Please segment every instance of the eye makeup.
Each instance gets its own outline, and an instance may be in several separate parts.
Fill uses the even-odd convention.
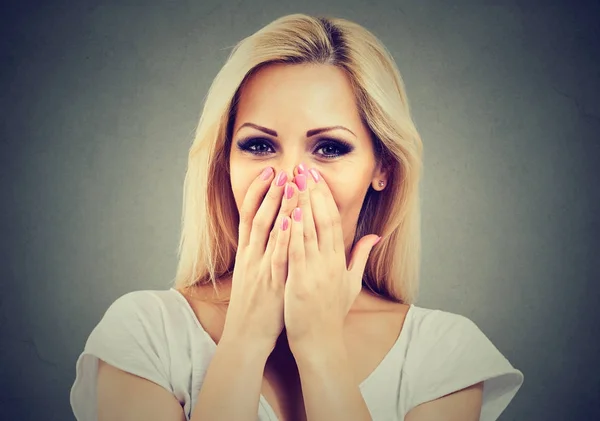
[[[322,138],[315,142],[316,145],[314,151],[315,152],[319,150],[330,151],[327,153],[315,153],[320,158],[330,160],[340,157],[352,152],[355,147],[349,143],[340,139]],[[237,149],[242,152],[257,156],[266,156],[274,153],[276,149],[273,142],[267,138],[253,136],[247,138],[241,139],[236,142]],[[269,148],[273,151],[264,150]],[[330,152],[333,150],[337,152]]]

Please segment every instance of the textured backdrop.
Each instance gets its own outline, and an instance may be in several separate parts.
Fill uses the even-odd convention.
[[[4,206],[0,207],[2,260],[0,267],[0,419],[73,420],[68,401],[76,360],[92,330],[114,299],[131,290],[169,288],[175,273],[183,183],[188,151],[207,89],[235,43],[279,16],[297,12],[332,15],[354,20],[376,33],[393,54],[404,77],[413,113],[424,142],[422,287],[417,305],[459,313],[471,318],[511,362],[525,374],[525,383],[500,420],[600,420],[598,359],[600,342],[592,328],[598,317],[599,246],[600,74],[599,2],[500,1],[428,1],[306,0],[299,2],[269,0],[241,1],[117,1],[12,1],[2,7],[0,31],[1,188]]]

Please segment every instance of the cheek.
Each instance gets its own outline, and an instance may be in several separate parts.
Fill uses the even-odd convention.
[[[356,207],[360,210],[364,196],[363,192],[358,188],[358,183],[354,183],[343,180],[337,180],[334,178],[329,178],[327,182],[332,195],[336,204],[341,217],[343,218],[352,214],[353,214]]]
[[[337,187],[334,185],[329,185],[329,188],[333,197],[335,203],[340,214],[341,215],[343,215],[343,211],[345,207],[345,203],[346,199],[345,198],[344,189],[339,187]]]
[[[238,211],[239,211],[243,203],[246,194],[250,186],[252,181],[252,177],[245,176],[243,172],[236,171],[232,171],[230,175],[230,181],[234,198],[237,206]]]

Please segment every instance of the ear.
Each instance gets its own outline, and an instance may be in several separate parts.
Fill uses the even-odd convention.
[[[377,163],[376,167],[373,173],[372,184],[373,189],[377,191],[381,191],[387,186],[388,182],[389,175],[389,171],[387,168],[383,167],[382,163]]]

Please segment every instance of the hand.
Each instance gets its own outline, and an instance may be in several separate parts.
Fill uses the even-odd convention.
[[[309,174],[298,174],[295,178],[295,183],[299,186],[298,207],[292,213],[291,237],[289,247],[289,259],[288,274],[285,287],[284,320],[290,347],[294,353],[320,345],[325,341],[338,340],[343,341],[343,333],[344,321],[353,303],[361,290],[363,273],[370,251],[379,238],[377,235],[369,235],[362,238],[357,242],[351,253],[350,264],[347,266],[341,219],[336,203],[327,184],[314,167]]]
[[[290,230],[282,231],[277,222],[286,217],[289,223],[289,215],[297,203],[298,194],[289,199],[284,197],[284,184],[287,179],[285,172],[281,172],[285,178],[282,183],[276,184],[279,177],[275,177],[271,168],[271,172],[265,180],[259,175],[251,184],[244,198],[240,213],[239,236],[231,287],[231,295],[221,341],[242,341],[265,353],[270,354],[284,326],[283,313],[285,281],[288,267],[287,252]],[[295,190],[293,183],[287,183],[287,189]]]

